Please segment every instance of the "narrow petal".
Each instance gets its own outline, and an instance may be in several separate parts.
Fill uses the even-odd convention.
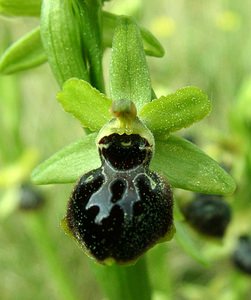
[[[195,87],[189,86],[190,87],[185,87],[178,90],[174,93],[167,96],[163,96],[148,103],[144,105],[139,114],[140,117],[151,131],[155,134],[159,135],[178,130],[182,128],[187,127],[198,121],[202,119],[210,112],[211,108],[211,103],[206,94],[199,89]]]
[[[92,131],[97,131],[107,122],[111,119],[111,115],[109,111],[112,101],[103,94],[96,89],[91,86],[88,82],[76,78],[72,78],[67,81],[63,86],[63,90],[57,94],[57,98],[63,107],[65,111],[70,113],[79,120],[84,127],[89,129]]]

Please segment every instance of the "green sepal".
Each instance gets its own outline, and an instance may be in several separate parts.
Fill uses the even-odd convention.
[[[65,147],[56,153],[48,159],[36,167],[32,173],[31,180],[36,184],[68,183],[76,181],[80,176],[93,169],[97,168],[101,165],[97,149],[96,148],[95,139],[98,134],[94,133],[88,135],[81,139]]]
[[[174,187],[203,193],[214,194],[230,194],[234,192],[235,188],[235,183],[231,176],[226,173],[215,161],[208,156],[195,145],[179,137],[170,136],[167,141],[156,141],[155,147],[155,154],[150,166],[153,170],[157,171],[169,180],[170,184]],[[100,162],[97,150],[95,144],[95,139],[98,133],[93,133],[78,141],[64,148],[55,154],[50,158],[38,166],[33,172],[32,177],[33,182],[38,184],[67,183],[74,182],[83,174],[100,166]]]
[[[38,16],[40,15],[41,7],[41,0],[0,0],[0,14],[8,16]]]
[[[151,163],[150,167],[154,170],[165,176],[173,187],[189,190],[202,193],[227,195],[233,193],[236,186],[232,177],[221,168],[218,163],[208,156],[195,145],[182,138],[171,136],[166,141],[156,140],[155,143],[155,154]]]
[[[150,78],[140,33],[139,28],[135,22],[131,19],[126,17],[120,17],[119,20],[118,25],[115,30],[112,46],[112,53],[110,71],[110,77],[111,97],[113,100],[126,99],[134,102],[138,110],[146,103],[151,100],[151,85]]]
[[[144,50],[146,55],[151,56],[159,57],[163,57],[165,52],[164,49],[160,43],[154,36],[151,32],[146,29],[146,28],[139,26],[140,31],[143,43]],[[102,13],[102,17],[103,23],[102,21],[103,37],[103,43],[104,47],[112,47],[112,40],[117,23],[120,17],[120,16],[104,11]]]
[[[167,96],[163,96],[148,103],[143,106],[139,114],[140,117],[146,125],[154,134],[159,135],[178,130],[184,127],[187,127],[203,118],[210,112],[211,108],[211,102],[205,93],[199,89],[195,87],[189,86],[190,87],[185,87],[178,90],[174,93]]]
[[[47,58],[42,45],[40,34],[40,28],[38,27],[22,37],[10,46],[3,54],[0,59],[0,72],[3,74],[10,74],[37,66],[47,61]]]
[[[86,63],[82,46],[80,33],[81,27],[79,23],[80,13],[77,5],[74,5],[75,1],[57,0],[51,1],[43,1],[41,17],[41,36],[44,48],[47,55],[50,66],[60,86],[69,78],[75,77],[89,81],[89,75],[87,70]]]
[[[113,102],[103,94],[93,87],[87,82],[76,78],[71,79],[67,80],[63,86],[63,90],[57,94],[57,98],[63,107],[65,111],[70,113],[79,120],[84,127],[89,129],[92,131],[97,131],[106,123],[112,118],[109,110]]]

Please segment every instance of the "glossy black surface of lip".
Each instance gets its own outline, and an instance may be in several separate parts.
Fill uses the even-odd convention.
[[[67,220],[68,226],[76,239],[82,244],[84,244],[88,251],[99,261],[103,261],[108,258],[112,258],[119,262],[128,262],[133,260],[142,254],[170,231],[173,222],[172,217],[172,194],[170,189],[166,182],[155,173],[148,170],[144,173],[137,174],[135,178],[131,178],[128,172],[109,178],[104,175],[102,167],[86,174],[81,178],[74,191],[68,205],[67,216]],[[115,185],[119,185],[118,189],[114,190]]]
[[[99,152],[102,164],[100,168],[91,171],[81,177],[72,194],[68,206],[66,220],[69,229],[76,240],[97,260],[101,262],[111,258],[120,263],[130,262],[137,258],[172,230],[173,223],[172,210],[173,201],[170,187],[166,181],[156,173],[149,170],[149,164],[152,156],[153,146],[144,138],[137,134],[126,135],[114,133],[101,139],[98,144]]]
[[[115,169],[120,170],[128,170],[136,167],[140,165],[144,165],[148,164],[151,158],[152,154],[152,149],[147,140],[139,135],[137,134],[133,134],[129,135],[125,134],[120,135],[115,133],[108,136],[104,136],[99,142],[99,150],[101,158],[109,162]]]

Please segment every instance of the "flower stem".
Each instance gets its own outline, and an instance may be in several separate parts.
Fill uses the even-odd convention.
[[[146,300],[151,300],[151,287],[148,275],[147,269],[147,265],[145,257],[142,257],[136,264],[132,266],[121,266],[117,265],[109,266],[94,265],[94,272],[96,273],[96,277],[108,298],[110,300],[139,300],[137,299]]]

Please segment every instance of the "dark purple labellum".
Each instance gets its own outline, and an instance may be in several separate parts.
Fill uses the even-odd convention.
[[[111,136],[105,137],[100,141],[100,154],[102,162],[101,167],[82,176],[75,188],[69,201],[66,219],[69,228],[73,235],[87,250],[94,257],[101,262],[111,258],[120,263],[130,262],[138,257],[171,231],[173,222],[172,217],[172,193],[168,184],[157,173],[150,171],[148,166],[152,155],[150,146],[146,140],[137,135],[124,135],[112,134]]]
[[[20,195],[19,208],[22,210],[34,210],[38,209],[42,207],[45,201],[45,199],[41,192],[35,187],[30,184],[26,183],[20,187]]]
[[[245,273],[251,275],[251,237],[250,237],[247,235],[242,235],[244,236],[240,236],[238,242],[237,247],[233,255],[233,259],[234,263],[237,267],[239,269]]]
[[[113,168],[119,170],[129,170],[134,168],[140,165],[148,166],[152,155],[152,149],[147,140],[143,138],[136,134],[129,135],[125,134],[121,135],[115,133],[111,135],[103,137],[99,142],[99,150],[102,161],[108,161]]]
[[[213,195],[200,195],[197,199],[189,203],[183,208],[183,212],[188,222],[198,231],[203,234],[208,235],[214,237],[219,237],[219,238],[223,237],[226,229],[231,219],[231,210],[227,202],[222,199],[222,197]]]

